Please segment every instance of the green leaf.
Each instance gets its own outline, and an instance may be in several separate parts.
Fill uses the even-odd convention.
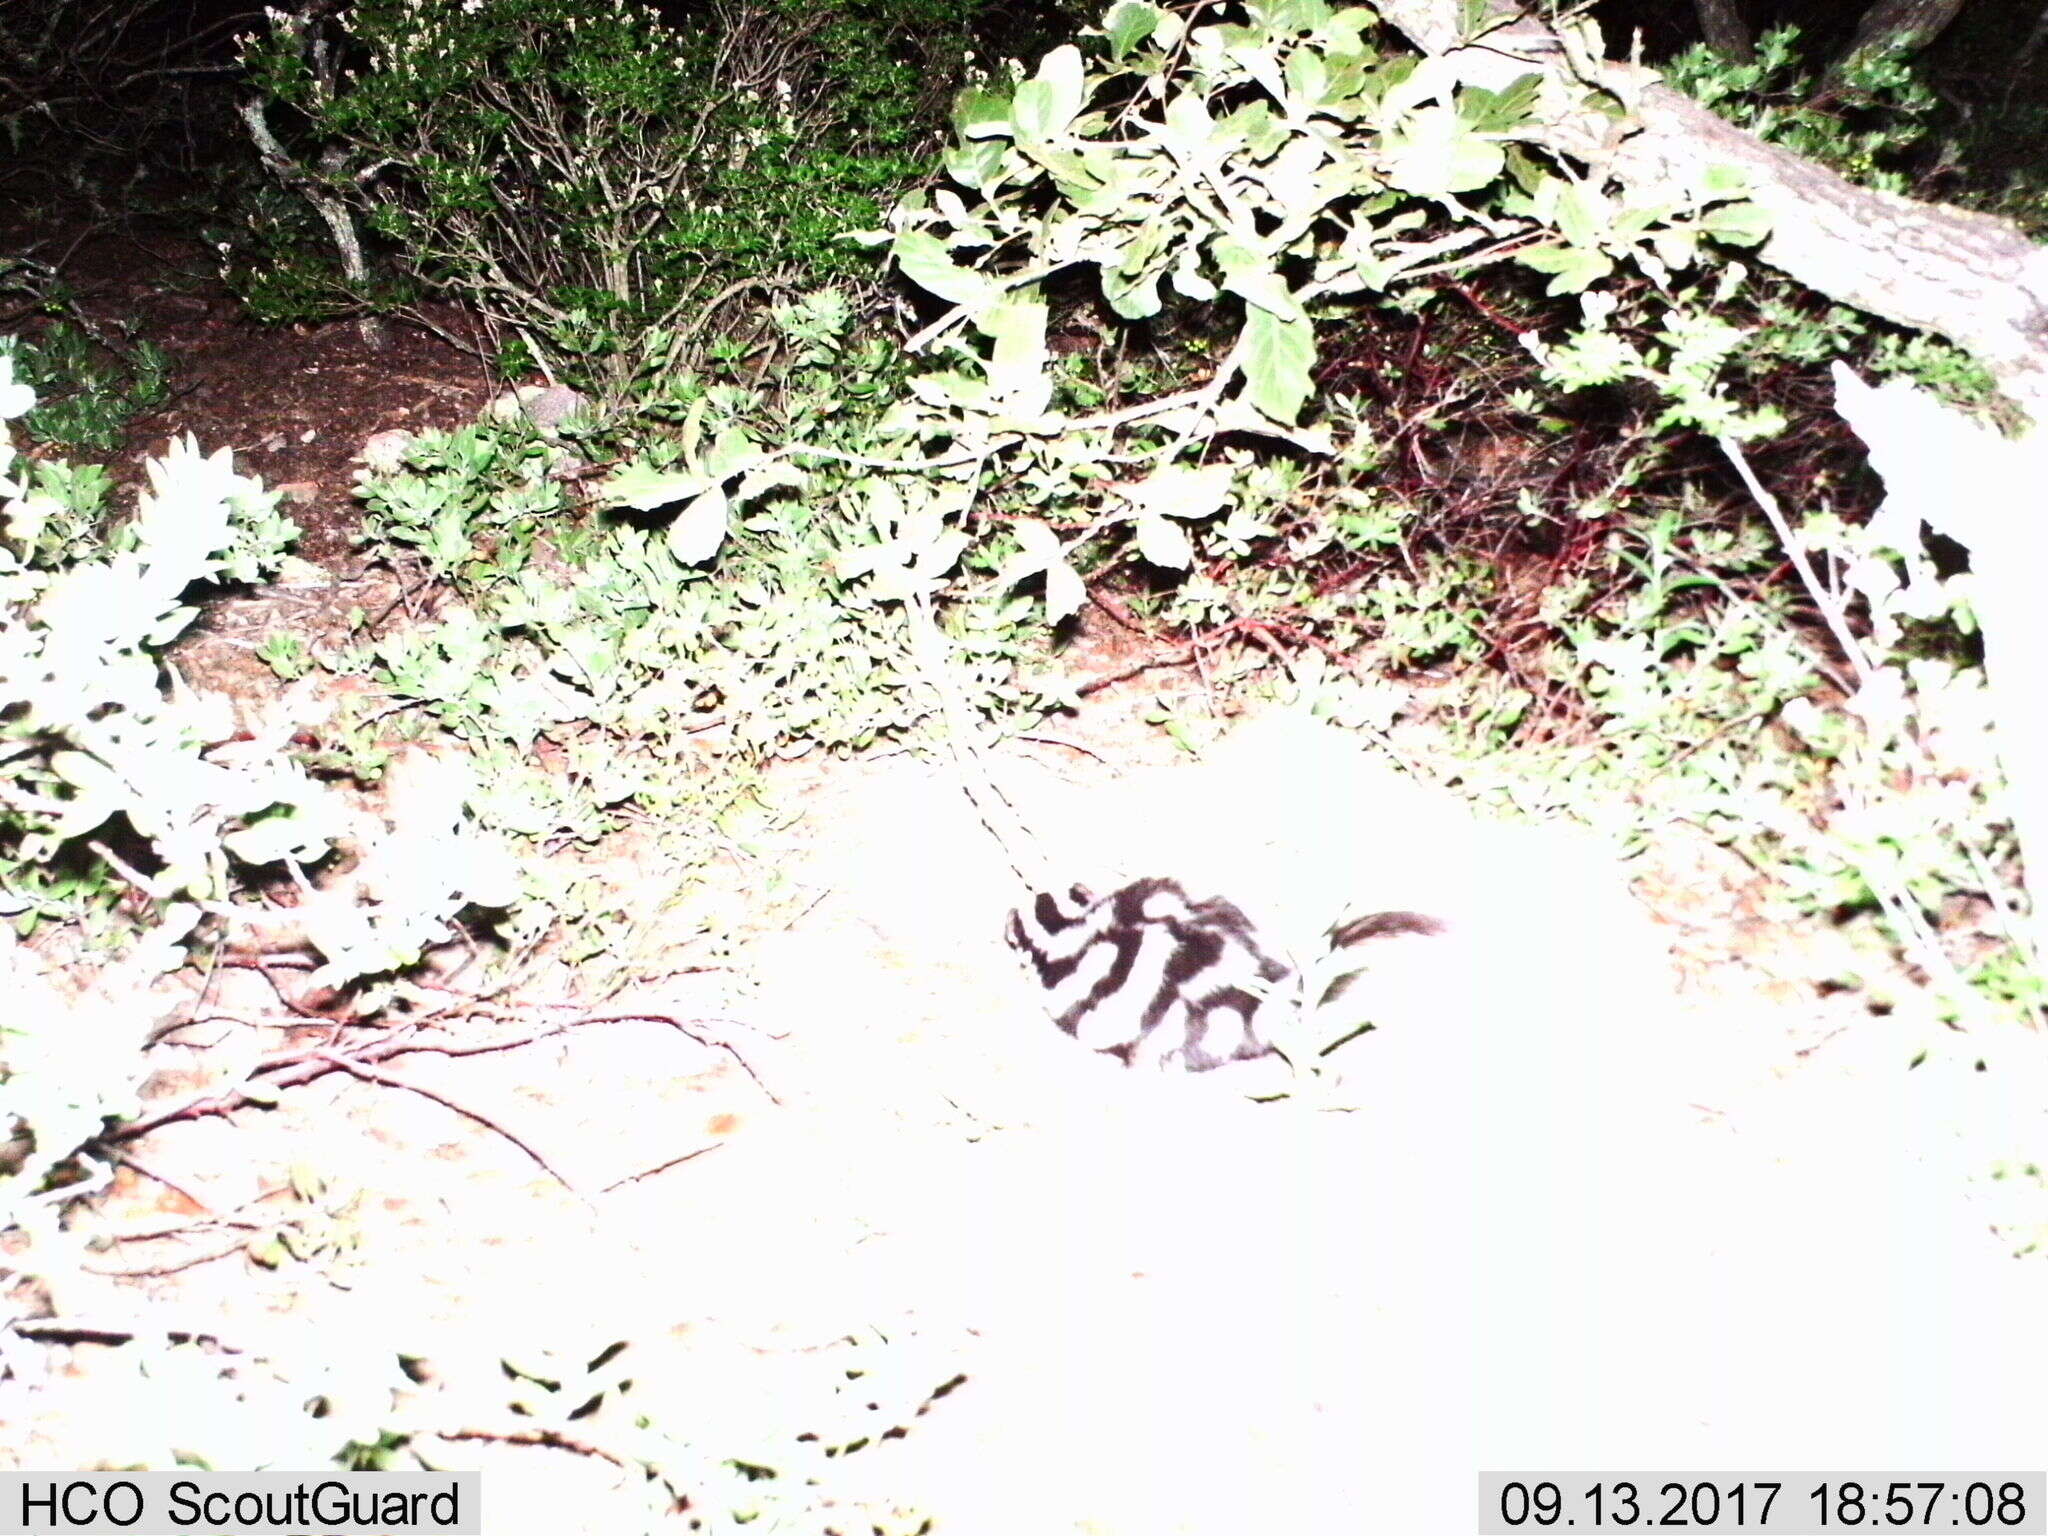
[[[1087,590],[1068,562],[1058,559],[1044,568],[1044,616],[1057,625],[1061,619],[1077,614],[1087,599]]]
[[[1048,564],[1044,570],[1046,607],[1049,620],[1056,623],[1079,611],[1085,600],[1085,588],[1081,579],[1068,563],[1063,560]]]
[[[1357,83],[1356,96],[1361,107],[1376,110],[1383,127],[1389,122],[1387,103],[1389,98],[1402,89],[1416,72],[1422,61],[1415,56],[1402,54],[1379,61],[1373,68],[1362,71]]]
[[[1178,465],[1164,466],[1143,481],[1122,486],[1121,494],[1145,514],[1194,520],[1212,517],[1227,501],[1236,473],[1227,462],[1197,467]]]
[[[1478,190],[1496,179],[1506,165],[1501,145],[1480,137],[1449,108],[1430,105],[1411,114],[1389,138],[1388,180],[1398,188],[1421,196],[1440,197]]]
[[[134,796],[115,771],[87,752],[63,747],[49,756],[50,771],[73,787],[74,793],[55,819],[51,834],[61,842],[93,830],[117,811],[128,807]]]
[[[1318,30],[1331,19],[1331,10],[1326,0],[1271,0],[1260,9],[1270,27],[1277,33],[1291,35]]]
[[[1475,131],[1487,133],[1512,132],[1525,126],[1532,115],[1542,77],[1533,72],[1520,76],[1497,93],[1477,86],[1468,86],[1460,92],[1458,99],[1460,113]]]
[[[1725,164],[1713,164],[1705,167],[1699,182],[1699,200],[1708,202],[1734,198],[1747,198],[1752,190],[1749,174],[1741,167]]]
[[[1313,327],[1305,319],[1283,320],[1264,308],[1251,307],[1247,309],[1242,355],[1246,397],[1262,414],[1283,425],[1292,425],[1313,389],[1311,371],[1316,357]]]
[[[1161,121],[1150,130],[1178,160],[1195,165],[1212,158],[1208,148],[1226,127],[1211,117],[1205,99],[1192,91],[1176,95],[1169,100],[1161,116]]]
[[[1521,145],[1505,145],[1504,153],[1507,172],[1524,193],[1533,197],[1550,175]]]
[[[1159,313],[1162,306],[1158,287],[1159,273],[1144,273],[1129,275],[1106,267],[1100,276],[1104,298],[1121,318],[1134,320],[1149,318]]]
[[[1019,145],[1025,155],[1050,173],[1061,195],[1086,211],[1108,213],[1119,212],[1115,204],[1122,199],[1114,199],[1109,207],[1102,207],[1097,201],[1107,186],[1087,156],[1065,149],[1056,149],[1038,141],[1026,140]]]
[[[1223,286],[1246,300],[1249,304],[1285,320],[1294,321],[1304,318],[1299,302],[1281,274],[1269,265],[1226,265]]]
[[[1552,274],[1552,279],[1544,291],[1549,295],[1557,296],[1581,292],[1613,271],[1614,262],[1602,252],[1574,246],[1538,247],[1518,253],[1514,259],[1531,269]]]
[[[1225,235],[1210,242],[1210,252],[1223,273],[1223,287],[1238,294],[1253,304],[1287,320],[1303,319],[1303,312],[1292,290],[1276,269],[1274,254],[1268,250],[1248,246]]]
[[[1543,378],[1566,390],[1605,385],[1642,373],[1642,360],[1626,341],[1605,330],[1582,331],[1565,344],[1551,349],[1543,362]]]
[[[1048,360],[1045,342],[1047,308],[1044,302],[1011,294],[998,301],[977,318],[977,326],[994,341],[988,382],[1000,395],[1012,395],[1041,378]]]
[[[1013,108],[1009,94],[977,86],[962,91],[955,98],[953,120],[955,135],[962,140],[979,140],[1009,136]]]
[[[699,395],[689,404],[680,427],[679,438],[682,455],[685,461],[693,466],[698,465],[702,440],[711,403],[708,395]]]
[[[1121,63],[1132,50],[1153,36],[1159,27],[1163,15],[1157,7],[1142,0],[1117,0],[1104,20],[1103,30],[1110,47],[1111,59]]]
[[[954,529],[944,529],[934,534],[918,552],[912,566],[913,573],[927,583],[936,583],[944,578],[953,568],[970,543],[968,536]]]
[[[1383,131],[1390,136],[1399,131],[1408,116],[1430,101],[1453,101],[1458,78],[1456,63],[1441,56],[1427,56],[1413,61],[1397,60],[1382,70],[1383,88],[1378,104],[1378,113]]]
[[[1771,233],[1770,213],[1760,205],[1752,202],[1725,203],[1709,210],[1699,219],[1699,228],[1708,235],[1726,243],[1748,246],[1758,244]]]
[[[1292,139],[1267,167],[1266,190],[1275,211],[1283,215],[1290,228],[1301,227],[1332,199],[1354,168],[1349,164],[1324,170],[1328,152],[1318,140],[1306,135]]]
[[[309,862],[327,850],[330,834],[339,829],[314,824],[314,819],[300,815],[299,807],[279,807],[275,813],[254,818],[243,827],[223,833],[222,846],[237,859],[253,865],[269,864],[288,858]]]
[[[1696,226],[1664,226],[1652,232],[1647,241],[1656,264],[1665,270],[1661,272],[1652,267],[1645,266],[1646,273],[1662,285],[1669,270],[1684,270],[1696,260],[1699,232]],[[1640,251],[1637,263],[1642,264]]]
[[[1361,6],[1351,6],[1335,11],[1316,31],[1327,53],[1334,55],[1357,55],[1364,50],[1364,38],[1377,24],[1378,18],[1372,10]]]
[[[1223,127],[1229,132],[1241,137],[1251,158],[1258,162],[1264,162],[1285,145],[1294,141],[1294,136],[1284,122],[1275,114],[1267,101],[1259,99],[1230,113],[1222,120]]]
[[[1033,522],[1019,522],[1010,526],[1021,550],[997,575],[997,584],[1006,589],[1034,575],[1044,575],[1046,607],[1049,621],[1056,623],[1077,611],[1085,599],[1085,589],[1080,579],[1068,563],[1057,535],[1049,526]]]
[[[1019,552],[999,570],[995,578],[997,586],[1008,588],[1044,570],[1047,565],[1064,557],[1064,552],[1054,531],[1042,523],[1021,521],[1010,525],[1010,530],[1018,542]]]
[[[1474,41],[1501,24],[1501,19],[1490,14],[1491,9],[1485,0],[1458,0],[1457,13],[1458,39],[1465,44]]]
[[[1603,195],[1578,183],[1563,183],[1556,197],[1554,215],[1559,230],[1573,245],[1590,249],[1599,245],[1601,233],[1613,223],[1613,207]]]
[[[1011,121],[1018,136],[1043,142],[1065,134],[1084,101],[1084,79],[1081,55],[1076,47],[1068,44],[1047,54],[1033,78],[1018,85],[1012,106]]]
[[[1287,95],[1286,79],[1277,52],[1273,30],[1268,26],[1248,27],[1224,26],[1205,30],[1222,42],[1230,62],[1266,91],[1276,103],[1285,103]]]
[[[753,501],[776,489],[801,488],[808,483],[810,476],[786,459],[769,458],[746,470],[731,494],[734,505]]]
[[[892,254],[907,277],[935,296],[976,310],[992,302],[1001,292],[992,281],[981,273],[961,267],[953,261],[944,244],[935,237],[919,231],[906,231],[898,236]]]
[[[751,467],[764,457],[750,435],[736,423],[728,423],[720,429],[702,467],[721,481]]]
[[[1183,249],[1181,260],[1171,274],[1171,281],[1175,289],[1186,297],[1205,303],[1214,299],[1220,290],[1201,273],[1196,248],[1190,246]]]
[[[657,510],[683,499],[700,495],[714,483],[713,477],[700,473],[661,471],[637,459],[616,471],[596,488],[605,505],[647,511]]]
[[[714,486],[690,503],[668,528],[666,538],[668,548],[678,561],[688,566],[707,562],[716,556],[728,533],[729,501],[722,487]]]
[[[969,375],[958,369],[951,369],[936,373],[915,375],[908,382],[908,387],[915,398],[944,412],[964,408],[970,411],[981,411],[987,408],[988,389],[984,380]]]
[[[1181,526],[1164,516],[1141,512],[1134,519],[1137,543],[1141,554],[1149,563],[1165,568],[1185,570],[1192,565],[1194,548]]]
[[[974,143],[958,145],[948,150],[945,156],[945,166],[948,176],[958,184],[976,190],[986,190],[998,177],[1008,152],[1008,145],[1000,140],[989,139]],[[882,243],[890,238],[885,232],[876,243]]]
[[[1329,73],[1320,54],[1308,48],[1297,48],[1288,58],[1285,69],[1289,115],[1305,116],[1323,104],[1328,93]]]

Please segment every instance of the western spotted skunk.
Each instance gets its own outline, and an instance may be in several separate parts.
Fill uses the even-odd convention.
[[[1274,1054],[1275,1025],[1303,1007],[1302,984],[1294,966],[1266,949],[1245,911],[1222,897],[1194,901],[1175,880],[1145,877],[1098,899],[1086,886],[1074,885],[1063,893],[1043,891],[1008,917],[1007,939],[1028,961],[1059,1027],[1082,1043],[1129,1066],[1150,1065],[1198,1072]],[[1327,934],[1332,953],[1382,935],[1439,933],[1444,925],[1432,918],[1411,912],[1379,912],[1338,925]],[[1349,982],[1356,971],[1337,976],[1317,1002],[1331,1001]]]

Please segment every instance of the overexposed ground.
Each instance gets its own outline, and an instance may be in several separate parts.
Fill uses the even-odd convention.
[[[1019,809],[1067,843],[1057,861],[1097,879],[1168,873],[1298,929],[1333,892],[1449,918],[1446,938],[1396,940],[1365,984],[1383,1028],[1343,1050],[1345,1112],[1227,1102],[1209,1081],[1157,1080],[1039,1050],[1068,1044],[1028,1010],[989,1005],[1004,873],[969,811],[915,764],[867,786],[833,886],[848,915],[840,963],[784,968],[766,998],[793,1020],[840,1016],[856,1035],[829,1061],[836,1103],[906,1101],[920,1092],[1002,1131],[907,1164],[920,1269],[992,1342],[976,1393],[899,1448],[982,1531],[1471,1530],[1479,1469],[2033,1466],[2047,1444],[2048,1272],[1994,1240],[1965,1180],[2016,1147],[2048,1147],[2048,1072],[2025,1038],[1995,1074],[1948,1053],[1907,1072],[1914,1048],[1871,1018],[1861,1039],[1799,1055],[1826,1027],[1738,993],[1677,997],[1657,931],[1623,893],[1620,870],[1570,836],[1487,824],[1323,732],[1280,719],[1249,729],[1205,766],[1104,777],[1010,769]]]
[[[1998,1159],[2048,1153],[2048,1073],[2037,1037],[2001,1041],[1989,1072],[1930,1026],[1767,993],[1733,970],[1680,990],[1663,928],[1626,893],[1624,869],[1576,835],[1492,825],[1328,732],[1276,715],[1189,767],[1124,731],[1009,750],[996,767],[1053,865],[1099,887],[1153,873],[1238,901],[1276,935],[1314,933],[1342,906],[1422,909],[1451,923],[1443,938],[1389,940],[1354,996],[1382,1027],[1337,1053],[1344,1079],[1309,1102],[1249,1103],[1240,1086],[1274,1087],[1270,1062],[1195,1079],[1130,1073],[1077,1049],[1039,1013],[999,935],[1016,884],[948,772],[904,757],[792,774],[805,839],[785,860],[801,896],[740,955],[743,976],[689,976],[614,1009],[716,1017],[778,1103],[731,1062],[662,1023],[591,1024],[518,1050],[393,1068],[514,1128],[576,1187],[573,1196],[505,1141],[424,1098],[337,1077],[290,1093],[274,1114],[166,1127],[141,1158],[220,1211],[263,1190],[289,1161],[345,1172],[368,1196],[355,1257],[258,1278],[226,1260],[148,1279],[156,1302],[244,1339],[270,1332],[341,1373],[333,1398],[376,1422],[389,1357],[427,1354],[436,1464],[484,1466],[491,1532],[675,1529],[641,1515],[641,1420],[723,1457],[780,1465],[798,1431],[862,1450],[816,1462],[820,1508],[771,1529],[987,1536],[1473,1530],[1477,1471],[2038,1468],[2048,1439],[2048,1263],[2010,1256],[2039,1185],[1985,1180]],[[160,1445],[181,1403],[125,1381],[89,1413],[45,1422],[43,1465],[105,1454],[110,1423]],[[506,1420],[508,1338],[568,1407],[600,1389],[628,1411]],[[135,1273],[166,1258],[135,1235],[157,1215],[110,1206],[100,1232]],[[593,1363],[627,1340],[631,1388]],[[505,1424],[550,1424],[551,1445],[512,1444]]]

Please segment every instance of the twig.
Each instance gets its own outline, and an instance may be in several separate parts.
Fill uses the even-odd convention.
[[[1938,941],[1918,900],[1906,885],[1891,872],[1859,860],[1856,867],[1897,934],[1906,954],[1920,967],[1931,983],[1944,984],[1953,1001],[1982,1013],[1982,1000]],[[1717,442],[1772,525],[1835,640],[1855,672],[1860,685],[1868,685],[1875,675],[1862,647],[1848,627],[1844,602],[1822,584],[1802,546],[1797,542],[1776,500],[1762,487],[1736,444],[1725,436]],[[1932,767],[1915,731],[1904,731],[1900,737],[1914,757],[1916,774],[1930,772]]]
[[[599,1194],[607,1194],[625,1186],[653,1176],[726,1145],[723,1141],[713,1141],[635,1173],[626,1175],[600,1188]]]
[[[914,589],[905,600],[911,662],[920,678],[937,700],[946,748],[960,788],[1016,876],[1031,892],[1053,888],[1054,874],[1041,847],[990,772],[979,723],[956,684],[950,650],[933,613],[929,593]]]
[[[676,341],[687,344],[696,336],[727,301],[754,287],[771,288],[771,284],[761,278],[746,278],[731,283],[699,307],[697,319],[676,332]]]
[[[621,1022],[655,1022],[668,1024],[704,1048],[724,1050],[738,1064],[772,1104],[782,1108],[782,1100],[769,1088],[730,1040],[720,1036],[705,1036],[691,1026],[735,1021],[697,1017],[687,1021],[668,1014],[639,1010],[633,1010],[614,1014],[585,1015],[577,1024]]]
[[[513,1144],[587,1207],[592,1203],[539,1152],[523,1139],[489,1117],[421,1084],[379,1072],[357,1061],[324,1050],[313,1053],[316,1058],[367,1082],[415,1093],[483,1126]]]
[[[434,1430],[435,1438],[451,1442],[476,1441],[501,1444],[544,1447],[602,1459],[624,1470],[641,1471],[646,1469],[643,1463],[625,1457],[590,1442],[574,1440],[551,1430],[504,1432],[479,1429]]]
[[[141,873],[100,840],[89,840],[87,846],[106,863],[134,890],[153,901],[167,901],[173,893],[159,887],[158,882]]]
[[[2009,901],[2004,881],[1997,878],[1976,843],[1963,841],[1959,836],[1959,841],[1999,922],[2001,933],[2032,975],[2042,976],[2041,957],[2036,949],[2031,932]],[[2037,994],[2029,1009],[2037,1029],[2048,1033],[2048,1000]]]
[[[719,1021],[700,1018],[685,1020],[666,1014],[643,1010],[608,1014],[591,1014],[514,1039],[468,1044],[420,1039],[411,1031],[382,1038],[344,1057],[326,1045],[291,1050],[258,1061],[238,1086],[219,1093],[196,1097],[149,1117],[114,1128],[102,1138],[107,1147],[130,1142],[172,1123],[216,1116],[226,1118],[241,1108],[272,1105],[276,1092],[310,1083],[337,1069],[376,1083],[386,1080],[373,1066],[410,1054],[427,1053],[456,1057],[501,1053],[555,1038],[583,1025],[616,1022],[649,1021],[669,1024],[708,1049],[721,1049],[729,1053],[773,1105],[783,1105],[731,1041],[699,1034],[693,1026]],[[394,1078],[388,1084],[427,1096],[505,1136],[581,1199],[582,1195],[526,1144],[491,1121],[414,1083]]]
[[[381,1060],[405,1054],[428,1053],[457,1058],[503,1053],[562,1036],[575,1027],[572,1023],[512,1039],[468,1045],[459,1045],[437,1041],[409,1041],[397,1049],[380,1053],[377,1059]]]
[[[1021,741],[1060,747],[1088,757],[1098,762],[1109,761],[1100,753],[1086,745],[1067,738],[1044,733],[1021,733],[1015,738]]]
[[[1106,592],[1098,589],[1088,593],[1090,603],[1117,624],[1146,640],[1159,644],[1162,638],[1138,620],[1125,605]]]
[[[1715,441],[1729,460],[1754,501],[1764,513],[1818,608],[1833,638],[1855,672],[1860,685],[1869,683],[1872,674],[1862,648],[1849,628],[1840,602],[1821,582],[1800,542],[1795,536],[1777,501],[1760,483],[1739,446],[1733,440],[1723,436]]]
[[[166,1187],[192,1204],[200,1214],[212,1220],[221,1219],[205,1201],[196,1196],[179,1184],[142,1163],[128,1152],[111,1147],[105,1149],[109,1156],[147,1178]]]
[[[123,1280],[156,1279],[173,1276],[247,1251],[247,1241],[237,1241],[229,1246],[173,1263],[136,1268],[112,1269],[81,1265],[82,1272],[96,1277]],[[160,1237],[151,1239],[121,1237],[118,1241],[164,1240]]]
[[[270,1107],[275,1096],[267,1090],[303,1086],[337,1069],[323,1057],[324,1047],[293,1051],[259,1061],[244,1078],[244,1085],[263,1079],[264,1094],[242,1085],[217,1094],[199,1096],[146,1119],[130,1122],[105,1133],[102,1140],[108,1143],[132,1141],[174,1122],[214,1117],[228,1118],[236,1110],[254,1105]],[[425,1047],[393,1041],[370,1046],[361,1053],[362,1060],[377,1061]]]

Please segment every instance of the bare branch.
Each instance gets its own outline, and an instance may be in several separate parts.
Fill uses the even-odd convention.
[[[368,265],[352,212],[344,201],[327,188],[320,177],[294,161],[270,129],[261,98],[245,98],[238,110],[265,166],[284,185],[295,189],[309,201],[327,226],[341,260],[345,277],[360,291],[367,289],[369,278]],[[365,343],[379,350],[388,343],[388,335],[379,316],[366,313],[359,318],[358,330]]]

